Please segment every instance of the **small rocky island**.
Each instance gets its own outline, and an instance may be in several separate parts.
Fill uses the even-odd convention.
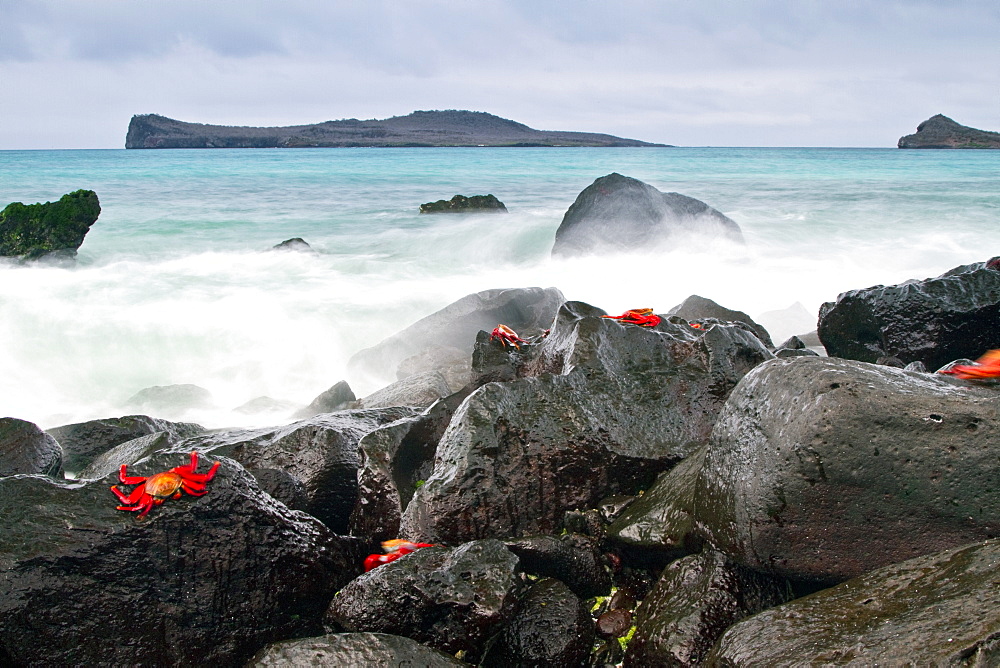
[[[236,127],[183,122],[154,114],[134,115],[131,120],[126,137],[125,149],[176,148],[287,148],[310,147],[434,147],[457,146],[522,147],[630,147],[663,145],[595,133],[535,130],[523,124],[487,113],[461,110],[417,111],[410,114],[381,120],[346,119],[307,125],[280,127]]]
[[[898,148],[922,149],[945,149],[949,148],[972,149],[1000,149],[1000,132],[986,131],[964,126],[941,114],[937,114],[917,126],[917,133],[901,137],[898,141]]]

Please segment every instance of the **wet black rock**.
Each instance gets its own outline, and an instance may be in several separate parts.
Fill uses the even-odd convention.
[[[818,334],[829,355],[874,363],[881,357],[894,356],[905,364],[921,360],[929,369],[936,369],[957,358],[977,358],[989,349],[1000,348],[1000,273],[980,262],[955,268],[938,277],[890,286],[879,286],[842,293],[835,302],[826,303],[820,308]]]
[[[565,534],[557,537],[549,535],[531,536],[505,542],[508,549],[519,557],[521,570],[532,575],[555,578],[565,584],[577,596],[583,599],[607,595],[611,588],[611,581],[598,541],[591,537],[575,534]]]
[[[710,319],[727,322],[742,322],[749,326],[752,330],[768,348],[773,348],[773,343],[767,330],[744,312],[729,309],[720,305],[714,301],[697,295],[691,295],[680,304],[670,309],[669,314],[678,316],[692,322]]]
[[[450,653],[465,651],[469,659],[477,660],[487,641],[516,613],[519,582],[516,571],[518,559],[497,540],[484,540],[467,543],[457,548],[435,547],[423,548],[364,574],[343,588],[333,600],[327,614],[327,620],[349,631],[361,630],[405,636]]]
[[[689,235],[719,237],[742,242],[742,233],[738,224],[704,202],[675,192],[664,193],[641,181],[615,173],[597,179],[581,192],[565,214],[557,231],[552,256],[568,256],[595,253],[642,251],[668,243],[683,243]]]
[[[781,358],[794,357],[812,357],[819,356],[817,352],[807,348],[781,348],[775,351],[775,357]]]
[[[305,510],[338,533],[347,533],[349,516],[357,501],[358,489],[357,479],[359,464],[358,443],[362,436],[382,425],[415,414],[416,410],[407,408],[344,411],[320,415],[281,427],[212,433],[187,439],[173,446],[171,452],[182,453],[197,450],[209,456],[225,456],[235,459],[252,472],[259,469],[278,469],[286,472],[302,483],[308,502]]]
[[[698,331],[679,318],[662,322],[655,328],[636,327],[601,317],[604,311],[572,301],[563,306],[550,336],[532,347],[531,358],[517,372],[525,377],[503,383],[490,383],[478,389],[460,406],[437,447],[433,474],[417,492],[404,513],[401,527],[406,536],[428,542],[459,542],[479,538],[558,533],[566,510],[594,507],[601,499],[614,494],[632,494],[648,486],[658,474],[706,443],[719,410],[740,376],[771,355],[757,337],[737,326],[715,325]],[[483,341],[482,345],[500,346],[499,342]]]
[[[0,477],[22,474],[39,474],[56,477],[63,477],[63,452],[56,440],[33,423],[15,418],[0,418]]]
[[[409,358],[440,347],[457,348],[470,357],[479,330],[492,331],[500,322],[527,334],[533,334],[548,328],[564,298],[557,288],[535,288],[492,289],[468,295],[373,346],[359,351],[348,362],[350,372],[358,374],[370,373],[390,378],[396,377],[399,365]]]
[[[474,195],[469,197],[458,194],[449,200],[440,200],[420,205],[420,213],[464,213],[473,212],[504,213],[508,212],[505,205],[492,194],[484,195]]]
[[[357,398],[346,380],[341,380],[315,398],[309,405],[298,411],[292,416],[298,419],[305,419],[321,414],[352,408]]]
[[[831,665],[1000,666],[1000,589],[997,585],[997,568],[1000,563],[1000,541],[990,540],[884,567],[833,587],[770,609],[738,623],[726,632],[705,660],[706,665],[745,666],[806,665]]]
[[[259,652],[246,664],[246,668],[285,668],[291,666],[329,666],[339,668],[370,668],[380,666],[409,666],[427,668],[451,668],[470,665],[448,654],[428,647],[408,638],[382,633],[338,633],[273,643]]]
[[[387,386],[361,399],[357,402],[359,408],[382,408],[394,406],[411,406],[421,408],[428,407],[440,398],[450,395],[452,390],[447,380],[443,374],[435,370],[410,375]]]
[[[131,464],[168,448],[175,442],[167,431],[160,431],[126,441],[117,445],[93,458],[88,465],[77,473],[78,478],[84,480],[93,480],[103,478],[119,470],[122,464]]]
[[[377,541],[393,539],[400,535],[399,523],[403,511],[410,501],[415,491],[431,475],[437,444],[457,406],[464,397],[457,394],[437,402],[417,415],[408,416],[376,428],[361,438],[359,443],[360,461],[358,476],[358,499],[350,518],[351,534],[368,537]]]
[[[584,666],[594,640],[594,624],[584,604],[565,584],[555,579],[545,579],[534,583],[521,601],[519,611],[491,643],[480,664],[485,668],[504,668],[546,666],[571,668]]]
[[[768,361],[747,374],[730,396],[716,425],[696,489],[694,512],[699,531],[713,544],[742,565],[795,579],[833,584],[887,564],[1000,535],[1000,491],[996,483],[996,445],[1000,436],[1000,394],[993,389],[968,386],[941,376],[833,358],[809,357]]]
[[[87,467],[94,458],[118,445],[130,440],[158,432],[165,432],[166,441],[172,443],[184,438],[204,432],[205,428],[195,423],[172,422],[143,415],[131,415],[115,418],[102,419],[64,425],[46,430],[60,443],[64,453],[64,467],[68,473],[76,473]]]
[[[791,589],[785,581],[754,572],[733,563],[719,552],[707,551],[672,562],[667,566],[653,590],[642,603],[637,612],[636,631],[627,648],[624,665],[631,667],[658,666],[690,666],[703,665],[704,657],[724,631],[734,623],[757,612],[785,602],[791,598]],[[775,665],[764,662],[756,665]]]
[[[60,257],[73,258],[89,230],[96,221],[101,211],[99,201],[95,192],[90,190],[79,190],[62,196],[57,202],[25,205],[19,202],[11,203],[0,212],[0,256],[12,256],[30,260],[56,256]]]
[[[0,478],[0,569],[4,574],[4,586],[0,588],[0,656],[6,654],[14,665],[240,665],[269,641],[322,633],[322,616],[334,592],[360,573],[364,550],[358,539],[336,536],[312,517],[285,507],[264,494],[239,464],[225,458],[204,496],[168,500],[140,521],[134,513],[115,510],[119,502],[108,489],[115,477],[84,483],[58,482],[40,475]],[[129,468],[132,475],[148,476],[189,462],[174,455],[158,455]],[[207,471],[208,461],[201,461],[200,470]]]
[[[701,447],[668,472],[661,474],[655,483],[639,497],[617,518],[607,528],[607,539],[610,544],[640,563],[652,563],[664,566],[668,561],[696,551],[700,548],[700,541],[696,534],[692,513],[695,489],[704,459],[706,448]]]

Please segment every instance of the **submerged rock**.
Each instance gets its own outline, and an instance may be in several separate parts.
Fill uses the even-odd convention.
[[[352,407],[357,398],[346,380],[342,380],[319,395],[308,405],[295,413],[294,417],[298,419],[305,419],[320,414],[344,410]]]
[[[39,474],[61,478],[63,474],[63,451],[56,440],[33,423],[15,418],[0,418],[0,477],[22,474]]]
[[[497,540],[483,540],[468,543],[456,548],[434,547],[423,548],[377,568],[354,580],[340,591],[330,605],[326,619],[352,631],[364,630],[405,636],[450,653],[465,651],[473,659],[478,658],[486,643],[517,610],[518,580],[516,576],[517,558]]]
[[[557,231],[552,256],[568,256],[595,253],[641,251],[670,242],[677,243],[686,235],[717,237],[742,242],[742,233],[738,224],[704,202],[675,192],[664,193],[641,181],[615,173],[597,179],[581,192],[565,214]]]
[[[440,200],[420,205],[420,213],[453,213],[476,212],[489,212],[504,213],[508,212],[505,205],[492,194],[484,195],[475,195],[468,197],[459,194],[454,196],[451,200]]]
[[[164,386],[152,386],[139,391],[125,402],[126,406],[171,417],[181,416],[191,410],[211,408],[215,405],[211,393],[205,389],[193,384],[177,384]]]
[[[281,242],[272,247],[270,250],[275,251],[286,251],[310,253],[317,253],[306,241],[298,237],[294,237]]]
[[[459,407],[437,447],[433,473],[417,491],[404,513],[401,529],[408,537],[429,542],[460,542],[479,538],[558,533],[565,510],[591,508],[608,495],[633,493],[649,485],[655,477],[707,441],[721,404],[743,374],[771,355],[755,335],[736,326],[718,325],[696,330],[679,318],[648,329],[601,318],[604,312],[582,303],[570,302],[563,306],[550,336],[532,347],[530,359],[517,371],[524,377],[505,383],[489,383],[476,390]],[[484,340],[480,345],[500,347],[500,343]]]
[[[983,262],[955,268],[938,277],[891,286],[877,286],[861,290],[852,290],[839,295],[836,302],[826,303],[820,308],[818,335],[830,356],[874,362],[883,357],[897,357],[904,365],[919,360],[930,369],[936,369],[957,358],[977,358],[989,349],[1000,348],[1000,271]]]
[[[0,214],[0,256],[13,256],[31,260],[53,255],[74,257],[91,226],[96,222],[101,210],[96,192],[89,190],[78,190],[61,197],[58,201],[27,205],[17,202],[9,204]]]
[[[369,668],[379,666],[409,666],[427,668],[451,668],[470,665],[438,650],[428,647],[408,638],[382,633],[359,632],[355,633],[339,633],[274,643],[259,652],[246,664],[246,668],[285,668],[291,666],[328,666],[340,668]]]
[[[1000,491],[996,484],[997,444],[1000,433],[1000,394],[992,389],[960,386],[942,377],[834,358],[806,357],[768,361],[747,374],[730,396],[714,429],[695,494],[694,514],[700,531],[714,546],[748,567],[792,578],[833,584],[895,562],[1000,535]]]
[[[736,624],[723,635],[705,661],[705,665],[748,666],[835,665],[995,666],[1000,664],[1000,593],[996,577],[1000,564],[1000,541],[991,540],[891,565],[805,597],[765,611]]]
[[[290,637],[320,634],[322,616],[334,592],[360,573],[364,547],[357,539],[336,536],[312,517],[286,508],[261,491],[251,476],[232,460],[224,459],[204,497],[184,495],[154,508],[144,520],[116,508],[118,501],[107,488],[117,477],[86,483],[57,482],[42,476],[17,476],[0,479],[0,569],[4,574],[4,586],[0,588],[0,654],[16,665],[240,665],[265,644]],[[188,462],[174,455],[158,455],[129,468],[131,475],[150,475]]]

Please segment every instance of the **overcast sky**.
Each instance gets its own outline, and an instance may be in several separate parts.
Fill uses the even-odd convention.
[[[602,132],[649,141],[692,146],[890,146],[933,114],[942,113],[965,125],[1000,131],[1000,0],[647,0],[413,0],[339,2],[327,0],[0,0],[0,148],[122,148],[131,115],[152,112],[181,120],[228,125],[291,125],[347,118],[384,118],[421,109],[465,109],[490,112],[540,129]]]

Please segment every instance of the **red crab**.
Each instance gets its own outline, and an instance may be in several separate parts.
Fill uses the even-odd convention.
[[[600,317],[614,319],[624,323],[634,324],[646,327],[654,327],[660,323],[661,318],[653,313],[653,308],[642,308],[638,309],[631,309],[619,316],[613,316],[605,315]]]
[[[503,324],[498,324],[491,333],[490,338],[491,341],[495,339],[499,340],[505,347],[509,344],[519,349],[519,343],[527,344],[531,342],[521,337],[511,328]]]
[[[139,512],[138,518],[144,518],[154,506],[162,504],[167,498],[180,499],[182,491],[193,496],[201,496],[207,493],[206,485],[215,475],[220,463],[216,460],[207,473],[201,474],[195,472],[198,464],[198,452],[192,451],[189,465],[180,466],[148,477],[127,475],[125,463],[121,466],[119,476],[122,485],[139,485],[128,494],[123,493],[117,486],[110,486],[111,491],[116,495],[123,505],[117,506],[118,510],[134,511]]]
[[[381,565],[392,562],[399,558],[416,550],[421,548],[435,546],[432,544],[411,542],[404,539],[392,539],[394,540],[384,541],[381,545],[387,554],[372,554],[367,557],[364,562],[365,573]]]
[[[965,365],[957,364],[949,369],[940,371],[939,373],[953,375],[964,380],[1000,380],[1000,349],[994,349],[987,352],[978,359],[974,365]]]

